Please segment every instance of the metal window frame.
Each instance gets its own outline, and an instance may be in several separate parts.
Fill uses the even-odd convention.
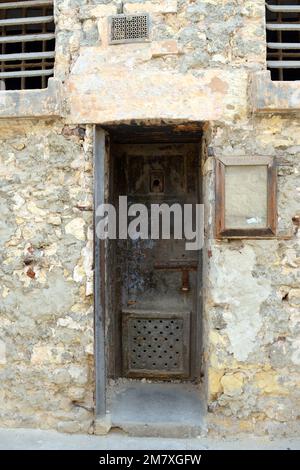
[[[266,0],[266,22],[267,44],[267,66],[269,70],[278,70],[278,81],[285,81],[284,74],[284,70],[299,69],[300,71],[300,5],[286,5],[280,4],[280,0],[278,5],[270,4]],[[283,33],[288,31],[293,31],[298,32],[299,37],[297,42],[283,42]],[[282,15],[287,13],[294,13],[298,14],[298,20],[295,22],[284,21]],[[276,33],[276,41],[268,41],[268,32],[272,31]],[[268,11],[276,15],[276,19],[268,22]]]
[[[35,89],[46,89],[49,77],[54,75],[55,51],[55,45],[51,51],[47,50],[47,41],[55,40],[54,4],[54,0],[29,0],[27,1],[7,1],[0,4],[0,14],[2,11],[2,17],[0,20],[1,33],[0,38],[0,79],[2,84],[1,91],[6,91],[6,80],[19,78],[20,82],[19,87],[15,90],[24,90],[33,88],[26,86],[27,78],[37,77],[40,78],[40,86]],[[32,43],[35,42],[41,43],[40,52],[31,51],[26,48],[27,43]],[[26,33],[26,27],[32,25],[40,25],[39,32]],[[19,44],[20,52],[8,52],[6,45]],[[27,11],[33,8],[38,9],[37,16],[27,16]],[[10,35],[6,28],[15,27],[17,28],[16,34]],[[54,26],[54,32],[48,32],[46,26],[51,22]],[[21,16],[14,17],[13,11],[21,11]],[[49,10],[52,9],[51,15]]]

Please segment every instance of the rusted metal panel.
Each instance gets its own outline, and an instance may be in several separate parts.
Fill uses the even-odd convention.
[[[185,239],[177,239],[171,235],[171,240],[161,239],[138,239],[118,240],[116,244],[114,295],[120,302],[112,310],[113,317],[110,323],[115,335],[111,337],[112,350],[118,348],[121,339],[122,360],[120,365],[115,354],[116,372],[121,365],[121,372],[124,376],[170,380],[174,378],[190,379],[195,377],[196,364],[195,353],[198,348],[199,332],[195,327],[201,323],[197,321],[197,294],[199,286],[197,283],[198,253],[185,250]],[[112,148],[114,165],[114,187],[116,192],[112,200],[116,200],[119,194],[127,194],[127,205],[144,203],[149,209],[152,203],[171,205],[175,203],[182,208],[185,203],[198,203],[199,145],[192,143],[187,144],[155,143],[149,144],[113,144]],[[171,351],[174,347],[173,340],[176,332],[176,354],[178,361],[172,362],[171,354],[158,352],[162,346],[155,348],[158,338],[153,334],[159,328],[164,341]],[[146,333],[142,338],[133,334],[138,326],[142,326]],[[171,217],[171,234],[174,221]]]
[[[188,378],[190,371],[190,312],[175,313],[171,312],[144,311],[140,312],[136,311],[123,311],[123,361],[125,375],[129,377],[148,377],[165,379],[170,377],[177,378]]]
[[[202,136],[204,123],[191,121],[179,124],[164,122],[159,123],[159,125],[140,125],[140,123],[136,121],[131,121],[130,123],[114,125],[114,124],[102,126],[105,129],[110,133],[112,142],[123,144],[133,143],[137,144],[158,143],[199,143]]]
[[[3,9],[10,9],[29,8],[36,7],[53,5],[53,0],[28,0],[24,1],[20,0],[18,1],[9,1],[2,3],[0,3],[0,10]]]
[[[158,264],[154,266],[154,269],[157,269],[163,271],[179,271],[181,272],[182,280],[181,291],[184,292],[189,292],[190,290],[190,284],[189,275],[190,271],[197,271],[198,265],[197,263],[193,264],[191,261],[189,264],[177,262],[173,263],[165,264],[164,265]]]

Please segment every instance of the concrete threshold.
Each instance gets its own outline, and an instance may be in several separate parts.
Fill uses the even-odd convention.
[[[205,430],[203,419],[203,402],[200,395],[199,388],[192,384],[150,383],[133,382],[118,390],[113,397],[111,405],[111,422],[112,428],[119,428],[131,436],[150,437],[187,438],[196,437],[202,434]]]

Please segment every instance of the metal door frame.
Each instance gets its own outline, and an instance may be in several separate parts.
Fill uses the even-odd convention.
[[[106,394],[107,384],[105,334],[105,315],[106,317],[105,298],[106,270],[106,252],[105,241],[98,238],[96,234],[97,219],[96,214],[96,210],[99,205],[105,202],[106,184],[106,174],[109,156],[107,151],[108,137],[107,133],[95,125],[94,130],[94,221],[93,225],[94,229],[94,353],[95,397],[95,414],[96,418],[104,418],[106,415]]]
[[[93,173],[94,179],[94,251],[94,355],[95,397],[95,418],[102,419],[106,417],[107,407],[107,367],[106,330],[105,319],[107,314],[106,301],[107,256],[107,246],[105,241],[99,240],[96,234],[97,219],[96,210],[99,205],[106,202],[108,193],[109,175],[109,162],[110,158],[109,143],[109,133],[99,126],[95,124],[94,129],[94,153],[93,164],[94,169]],[[202,315],[202,282],[198,285],[199,299],[197,321],[197,329],[203,324]],[[199,354],[202,348],[202,338],[199,331],[197,345],[194,355]],[[201,278],[202,270],[202,255],[199,251],[199,256],[198,277]],[[202,183],[200,169],[199,172],[199,189],[202,194]],[[199,356],[199,378],[200,374],[200,355]],[[201,136],[199,136],[199,144],[201,141]],[[201,160],[199,160],[200,166],[201,168]],[[201,154],[199,146],[199,153]]]

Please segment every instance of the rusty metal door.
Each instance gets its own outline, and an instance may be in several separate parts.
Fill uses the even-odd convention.
[[[196,356],[199,325],[197,307],[197,292],[199,288],[199,280],[197,276],[199,253],[195,251],[185,251],[185,239],[179,240],[172,236],[170,240],[165,239],[153,240],[130,239],[118,241],[117,253],[119,268],[119,276],[122,287],[120,316],[122,364],[123,376],[140,378],[167,379],[177,378],[190,379],[195,377],[195,364],[201,361]],[[164,144],[130,145],[118,145],[114,152],[117,159],[116,179],[120,193],[128,195],[128,205],[139,203],[145,204],[150,211],[151,204],[179,204],[183,208],[184,203],[198,203],[199,185],[198,144]],[[171,235],[173,229],[171,216]]]

